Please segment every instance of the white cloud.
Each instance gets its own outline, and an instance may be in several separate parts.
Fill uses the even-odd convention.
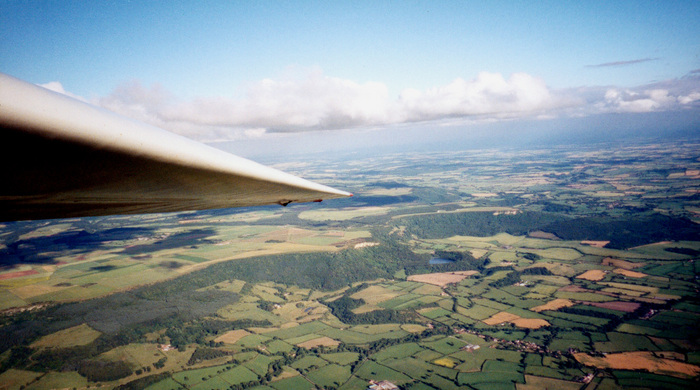
[[[361,84],[348,80],[326,76],[315,70],[302,79],[277,80],[265,79],[249,86],[245,98],[237,100],[221,97],[198,99],[192,102],[182,102],[159,112],[164,120],[224,126],[262,127],[280,130],[294,130],[340,128],[391,122],[387,87],[381,83],[371,82]]]
[[[549,89],[543,80],[525,73],[517,73],[506,78],[498,73],[481,72],[472,80],[458,78],[446,85],[423,90],[405,89],[395,99],[390,97],[387,86],[378,82],[358,82],[324,75],[320,70],[314,69],[301,76],[262,80],[248,85],[241,98],[221,97],[203,97],[189,101],[178,99],[158,84],[146,88],[136,81],[127,82],[117,87],[110,95],[94,100],[93,103],[124,115],[200,140],[230,140],[260,137],[270,131],[300,131],[375,126],[426,121],[437,121],[450,124],[472,121],[492,121],[523,118],[544,119],[562,117],[577,117],[614,112],[643,112],[700,108],[700,77],[694,76],[633,88],[603,87],[584,87],[556,90]],[[48,83],[47,87],[67,94],[59,83]]]
[[[39,86],[52,91],[71,97],[84,102],[87,101],[83,97],[73,94],[65,90],[61,82],[56,81],[52,81],[44,84],[39,84]]]
[[[700,101],[700,91],[696,91],[698,92],[692,92],[687,95],[683,96],[679,96],[678,100],[680,104],[687,105],[693,103],[697,101]]]
[[[498,117],[507,117],[538,113],[543,110],[555,106],[555,102],[549,90],[543,81],[524,73],[513,74],[507,81],[501,74],[495,73],[482,72],[474,79],[469,81],[459,78],[445,86],[430,89],[424,92],[413,89],[404,90],[399,98],[399,105],[405,120],[410,121],[437,119],[447,117],[462,117],[492,115]]]
[[[641,113],[672,109],[677,108],[681,98],[670,95],[670,91],[666,89],[658,89],[644,90],[639,92],[628,89],[617,89],[611,88],[606,91],[604,104],[602,106],[604,111]]]

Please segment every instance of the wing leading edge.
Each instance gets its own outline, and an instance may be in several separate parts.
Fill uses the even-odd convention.
[[[0,221],[59,218],[119,214],[134,214],[251,206],[313,201],[351,196],[349,193],[309,181],[222,151],[155,127],[141,123],[0,73],[0,98],[1,164]]]

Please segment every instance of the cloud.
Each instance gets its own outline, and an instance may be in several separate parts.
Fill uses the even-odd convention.
[[[599,112],[626,112],[635,113],[682,110],[696,108],[700,108],[700,83],[700,77],[690,74],[680,79],[668,80],[634,88],[607,88],[603,97],[594,106]]]
[[[482,72],[474,79],[469,81],[459,78],[445,86],[422,91],[411,89],[404,90],[399,97],[398,104],[404,121],[420,121],[438,119],[449,117],[477,117],[490,116],[503,118],[533,115],[554,107],[558,105],[544,81],[524,73],[515,73],[506,80],[501,74],[495,73]]]
[[[589,68],[608,67],[616,67],[627,66],[647,62],[656,61],[661,58],[644,58],[640,59],[621,61],[617,61],[598,64],[592,65],[585,65]]]
[[[95,99],[93,103],[124,115],[203,141],[246,139],[263,136],[267,132],[287,132],[368,127],[431,121],[447,125],[469,121],[491,121],[521,119],[548,119],[564,117],[580,117],[606,113],[635,113],[689,109],[700,109],[700,76],[691,73],[682,78],[664,81],[635,88],[603,87],[583,87],[553,90],[543,80],[525,73],[516,73],[506,78],[498,73],[481,72],[471,80],[458,78],[447,84],[423,90],[405,89],[395,98],[390,98],[387,86],[378,82],[358,82],[325,75],[316,68],[303,74],[279,79],[265,79],[249,84],[240,97],[204,97],[191,100],[179,99],[159,85],[146,87],[137,81],[125,82],[106,97]]]
[[[161,117],[166,120],[210,125],[240,127],[262,127],[282,131],[290,131],[306,129],[331,129],[392,122],[392,111],[387,88],[384,84],[373,82],[361,83],[323,75],[319,70],[313,70],[305,78],[280,80],[266,79],[250,85],[244,98],[237,100],[223,97],[201,98],[191,102],[182,102],[160,112]]]
[[[629,90],[609,89],[605,94],[605,99],[602,105],[607,108],[605,111],[625,112],[651,112],[656,111],[665,106],[675,103],[676,98],[669,96],[669,90],[658,89],[647,91],[640,93]]]
[[[39,84],[39,86],[52,91],[74,98],[81,101],[86,102],[86,99],[80,96],[71,93],[65,90],[62,84],[58,81],[53,81],[43,84]]]
[[[489,117],[508,118],[539,114],[559,104],[541,79],[522,73],[515,74],[506,79],[498,73],[481,73],[473,80],[457,79],[447,85],[422,91],[411,89],[404,90],[397,99],[390,99],[387,86],[377,82],[360,83],[325,75],[320,70],[314,70],[301,77],[278,80],[266,79],[249,85],[243,98],[211,97],[185,101],[178,100],[157,85],[147,88],[134,80],[119,86],[111,94],[96,101],[98,105],[127,116],[170,129],[183,129],[187,127],[211,127],[221,129],[267,129],[273,131],[297,131],[346,128],[381,125],[459,117]]]

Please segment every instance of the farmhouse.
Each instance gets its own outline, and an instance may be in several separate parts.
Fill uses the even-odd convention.
[[[170,351],[174,349],[176,349],[170,344],[160,344],[159,347],[160,350],[165,352]]]
[[[464,346],[460,348],[460,349],[464,351],[471,352],[475,350],[480,349],[480,346],[478,345],[472,344],[468,344]]]
[[[377,382],[373,381],[370,381],[370,385],[367,390],[397,390],[400,388],[399,387],[388,381],[384,380],[382,381]]]

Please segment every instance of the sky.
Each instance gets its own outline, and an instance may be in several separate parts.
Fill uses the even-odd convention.
[[[625,121],[649,128],[667,124],[692,130],[700,128],[700,1],[348,1],[138,1],[0,0],[0,72],[28,81],[203,142],[224,144],[242,155],[270,144],[269,150],[327,148],[336,143],[361,147],[378,142],[386,144],[444,139],[463,139],[498,128],[499,137],[515,138],[546,129],[561,134],[588,126],[631,132]]]

